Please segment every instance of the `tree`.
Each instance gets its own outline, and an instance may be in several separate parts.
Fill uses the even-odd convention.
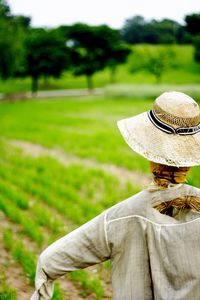
[[[31,21],[29,17],[18,15],[20,16],[14,16],[13,21],[13,38],[12,40],[14,56],[14,71],[13,76],[15,77],[19,77],[24,75],[25,73],[25,51],[26,51],[25,47],[25,43],[27,36],[30,31],[30,23]]]
[[[200,62],[200,14],[193,14],[191,15],[187,15],[185,18],[186,25],[186,29],[192,37],[191,40],[194,46],[194,59],[198,62]]]
[[[160,21],[153,20],[149,22],[149,31],[152,32],[157,36],[156,43],[161,44],[170,44],[178,42],[178,39],[180,36],[182,26],[177,22],[170,19],[164,19]]]
[[[11,33],[10,35],[11,30],[4,24],[0,20],[0,54],[1,52],[0,59],[0,77],[4,80],[12,76],[14,72],[14,55],[13,46],[11,42]]]
[[[96,28],[97,31],[99,36],[103,35],[104,41],[103,49],[104,49],[106,68],[107,66],[110,70],[110,79],[111,83],[115,83],[115,78],[116,72],[118,65],[125,63],[131,51],[130,47],[126,47],[128,46],[123,42],[121,38],[118,30],[115,30],[108,27],[103,26],[99,26],[100,27]]]
[[[8,4],[7,1],[3,0],[0,0],[0,18],[7,19],[11,17],[10,9]]]
[[[30,18],[23,16],[13,16],[10,11],[9,7],[5,1],[0,0],[0,50],[1,54],[0,59],[0,77],[5,80],[10,77],[14,76],[19,73],[21,68],[24,57],[24,43],[26,32],[30,25]]]
[[[194,41],[194,46],[195,50],[194,53],[194,57],[197,62],[200,62],[200,34],[198,35],[197,35]]]
[[[144,70],[150,73],[155,76],[157,83],[159,83],[162,81],[162,77],[168,68],[172,67],[175,54],[174,53],[170,48],[163,47],[158,45],[155,49],[150,47],[146,48],[135,49],[132,56],[130,60],[130,72],[133,73],[138,72],[136,71]]]
[[[126,20],[125,23],[120,32],[122,39],[128,43],[132,44],[137,43],[143,43],[144,41],[144,36],[147,23],[143,17],[139,15],[138,15]]]
[[[104,56],[105,58],[103,47],[103,36],[99,36],[96,30],[92,27],[88,25],[79,23],[73,25],[70,29],[68,36],[69,39],[67,45],[69,45],[71,49],[72,65],[73,66],[72,71],[75,76],[85,75],[87,79],[88,90],[93,90],[93,82],[92,78],[95,73],[105,68],[105,61]]]
[[[68,40],[67,44],[71,49],[72,67],[72,71],[75,76],[85,75],[87,79],[88,90],[93,90],[93,75],[97,72],[103,69],[108,66],[113,70],[116,69],[117,65],[124,62],[129,52],[129,51],[122,42],[120,37],[118,31],[111,28],[105,25],[97,26],[90,26],[82,23],[78,23],[73,25],[70,29],[67,27],[68,35]]]
[[[112,49],[110,49],[109,54],[108,52],[109,57],[107,61],[107,64],[110,70],[110,82],[113,83],[115,82],[115,78],[116,74],[117,66],[121,64],[125,63],[128,57],[131,52],[131,50],[121,43],[117,44],[114,44]]]
[[[12,29],[10,21],[11,20],[11,16],[9,7],[5,1],[1,0],[0,1],[0,54],[1,52],[0,59],[0,76],[2,79],[6,79],[10,77],[13,74],[14,64],[13,48],[12,43]]]
[[[141,16],[134,16],[134,17],[126,20],[125,23],[120,32],[122,39],[127,42],[131,44],[141,43],[160,44],[169,44],[178,42],[179,43],[184,43],[185,31],[184,26],[180,25],[179,23],[169,19],[164,19],[160,21],[154,20],[147,21]]]
[[[191,35],[195,35],[200,34],[200,14],[190,14],[192,15],[187,15],[185,18],[186,25],[186,29]]]
[[[37,92],[38,88],[38,81],[40,77],[49,77],[51,76],[57,78],[61,75],[64,70],[68,67],[69,61],[69,56],[65,42],[65,40],[61,38],[55,33],[57,32],[47,31],[43,29],[32,29],[29,34],[26,41],[26,75],[31,76],[32,80],[32,91],[33,93]]]

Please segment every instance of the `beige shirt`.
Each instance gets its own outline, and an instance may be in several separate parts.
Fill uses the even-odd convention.
[[[51,299],[53,291],[53,280],[66,273],[111,259],[111,271],[112,277],[113,299],[118,300],[148,300],[152,299],[161,300],[195,300],[200,299],[200,214],[191,210],[185,210],[173,217],[161,214],[151,206],[154,202],[171,200],[186,195],[200,196],[200,190],[192,186],[179,184],[161,190],[153,186],[115,205],[87,223],[49,246],[40,256],[38,260],[35,283],[37,288],[30,300]]]

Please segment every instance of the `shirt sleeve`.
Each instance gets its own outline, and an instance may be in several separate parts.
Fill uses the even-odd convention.
[[[37,265],[35,281],[35,291],[30,300],[44,300],[51,299],[53,292],[54,280],[68,272],[84,268],[104,261],[110,258],[110,252],[107,240],[106,225],[106,211],[82,226],[56,241],[43,251],[39,257]]]

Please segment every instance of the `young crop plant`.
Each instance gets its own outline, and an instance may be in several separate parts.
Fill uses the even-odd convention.
[[[86,270],[78,270],[70,273],[69,272],[69,276],[71,279],[72,280],[78,284],[80,284],[83,289],[82,293],[81,293],[83,297],[86,297],[92,293],[94,293],[96,298],[94,299],[99,300],[100,300],[103,298],[104,294],[104,290],[102,284],[100,280],[97,276],[91,278],[88,274]]]
[[[3,300],[18,300],[17,298],[16,291],[11,287],[10,286],[6,281],[6,277],[4,273],[2,271],[0,274],[0,299]]]
[[[11,253],[16,262],[18,262],[22,267],[25,273],[29,279],[32,284],[34,283],[35,273],[35,269],[36,265],[35,263],[36,259],[34,253],[30,253],[25,247],[22,241],[21,241],[14,239],[12,231],[10,229],[6,229],[4,232],[3,237],[4,246],[5,246],[7,250]]]
[[[25,246],[23,242],[18,240],[13,237],[13,234],[10,229],[6,229],[4,232],[3,237],[4,246],[5,246],[7,250],[11,253],[15,261],[19,263],[23,269],[24,273],[28,277],[31,284],[34,285],[35,278],[36,262],[36,257],[35,253],[28,251]],[[62,292],[60,288],[58,282],[55,286],[55,289],[53,299],[56,300],[64,300],[62,294]],[[17,300],[17,298],[5,298],[5,300]],[[4,300],[4,298],[0,298],[0,299]]]
[[[17,205],[20,209],[25,210],[29,208],[29,204],[27,198],[26,198],[20,194],[18,190],[12,185],[4,180],[0,179],[0,194],[2,194],[7,198],[8,198]]]
[[[21,225],[22,227],[22,232],[23,232],[29,236],[32,240],[36,241],[40,247],[44,239],[43,235],[40,229],[36,223],[32,220],[31,221],[30,217],[14,205],[12,202],[1,195],[0,198],[0,210],[2,210],[7,217],[13,222]]]

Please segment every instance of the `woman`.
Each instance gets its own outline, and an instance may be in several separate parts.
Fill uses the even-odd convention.
[[[174,299],[189,300],[200,298],[200,208],[200,189],[184,184],[186,174],[190,166],[200,165],[200,126],[199,122],[200,112],[198,104],[191,98],[183,93],[175,92],[166,92],[156,99],[153,109],[141,114],[118,122],[119,128],[125,140],[131,148],[149,160],[151,164],[154,181],[147,189],[110,208],[92,220],[49,246],[39,257],[36,275],[36,290],[31,299],[51,299],[53,291],[53,281],[68,272],[89,266],[110,259],[112,263],[112,276],[113,300],[138,300],[163,299],[170,300]]]

